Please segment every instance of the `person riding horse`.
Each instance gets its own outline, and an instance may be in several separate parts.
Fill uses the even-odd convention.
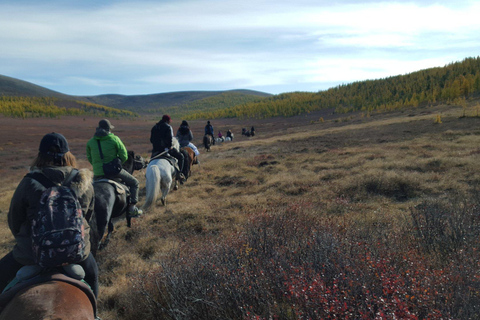
[[[214,134],[214,130],[212,125],[211,125],[210,121],[207,121],[207,125],[205,127],[205,135],[211,135],[213,142],[213,146],[215,143]]]
[[[39,210],[42,195],[46,188],[32,176],[32,174],[41,175],[55,184],[63,184],[68,178],[76,166],[76,160],[74,156],[69,150],[68,142],[63,135],[54,132],[44,136],[40,143],[39,152],[30,169],[30,173],[24,177],[13,194],[8,215],[8,220],[10,229],[15,238],[16,243],[13,250],[0,260],[0,293],[6,287],[10,280],[14,279],[18,270],[25,265],[34,265],[35,261],[32,245],[32,226],[33,220]],[[74,190],[80,204],[83,219],[85,251],[86,258],[78,263],[85,271],[85,280],[90,286],[95,296],[98,297],[98,267],[95,259],[91,251],[89,220],[92,216],[94,207],[94,193],[91,170],[86,169],[80,169],[70,184],[71,189]],[[58,212],[64,214],[63,210]]]
[[[117,158],[123,163],[129,158],[125,146],[119,137],[113,134],[111,131],[114,127],[107,118],[100,121],[93,137],[88,141],[86,150],[88,161],[93,165],[94,180],[98,180],[106,178],[111,179],[121,179],[124,184],[128,187],[131,193],[129,207],[128,209],[130,217],[140,216],[143,212],[136,205],[138,201],[139,187],[139,183],[137,179],[123,168],[116,175],[108,176],[105,174],[103,165]]]
[[[232,141],[233,139],[233,135],[231,130],[229,129],[228,128],[226,135],[226,137],[231,139]]]
[[[176,134],[180,147],[180,148],[189,147],[194,151],[196,158],[195,156],[194,162],[195,164],[199,164],[198,158],[199,152],[196,146],[191,142],[193,139],[193,134],[191,130],[187,121],[183,120]]]
[[[166,151],[172,156],[177,159],[178,163],[179,170],[176,174],[176,179],[180,181],[180,185],[185,181],[185,177],[182,172],[184,164],[184,157],[182,153],[174,148],[172,148],[173,130],[171,126],[170,127],[171,117],[168,115],[163,115],[162,118],[151,130],[150,142],[152,143],[153,147],[151,158],[153,158]]]

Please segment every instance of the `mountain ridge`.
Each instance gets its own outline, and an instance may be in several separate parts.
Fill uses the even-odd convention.
[[[159,93],[136,95],[108,94],[79,96],[70,95],[55,91],[35,84],[30,82],[3,75],[0,75],[0,96],[31,97],[52,97],[60,99],[63,101],[80,101],[138,113],[142,113],[163,112],[181,113],[178,109],[199,101],[221,95],[226,95],[243,97],[245,101],[240,101],[239,103],[254,101],[263,98],[272,96],[272,94],[263,92],[245,89],[237,89],[218,91],[182,91]],[[235,98],[230,102],[235,104]],[[228,107],[229,105],[223,106]]]

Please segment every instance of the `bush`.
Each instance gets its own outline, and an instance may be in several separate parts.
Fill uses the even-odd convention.
[[[441,224],[430,220],[443,207],[423,204],[411,211],[414,222],[419,228],[385,232],[383,237],[369,237],[359,224],[345,218],[322,217],[313,204],[300,202],[289,206],[252,214],[243,231],[229,237],[205,239],[200,243],[187,240],[183,246],[166,257],[159,268],[133,278],[133,292],[128,293],[134,306],[130,319],[135,319],[134,309],[141,308],[144,318],[155,319],[374,319],[478,318],[480,305],[478,267],[479,255],[478,244],[479,232],[476,206],[459,206],[465,210],[456,212],[454,217],[462,222],[456,222],[446,214],[441,214]],[[450,255],[445,255],[442,263],[430,263],[423,250],[438,251],[445,244],[449,249]],[[460,240],[454,230],[461,225],[466,226],[467,221],[475,223],[460,235],[466,240]],[[427,229],[438,230],[440,236],[428,237]],[[473,246],[467,251],[467,244]]]

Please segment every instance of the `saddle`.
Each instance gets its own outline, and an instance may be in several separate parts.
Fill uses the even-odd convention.
[[[61,281],[72,285],[82,290],[87,296],[92,304],[94,312],[96,313],[96,299],[93,292],[88,284],[83,279],[85,275],[85,272],[81,266],[76,264],[71,264],[63,267],[46,269],[36,265],[23,266],[17,273],[16,277],[4,290],[0,295],[0,312],[5,307],[16,294],[25,289],[35,285],[53,281]]]
[[[151,160],[162,159],[166,160],[177,170],[175,171],[180,172],[180,170],[178,166],[178,162],[176,158],[172,156],[166,151],[162,152],[163,153],[158,154],[151,158],[149,162],[153,161]]]
[[[111,179],[104,178],[102,179],[94,180],[93,184],[98,183],[108,183],[114,187],[117,194],[121,195],[126,194],[128,197],[130,194],[130,192],[128,187],[122,183],[119,182]]]

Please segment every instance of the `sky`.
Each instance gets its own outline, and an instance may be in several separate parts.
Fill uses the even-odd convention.
[[[351,82],[384,78],[449,64],[480,55],[480,1],[437,1],[315,0],[118,0],[2,0],[0,4],[0,74],[26,81],[69,95],[88,95],[111,94],[135,95],[183,91],[249,89],[275,94],[298,91],[316,92]]]

